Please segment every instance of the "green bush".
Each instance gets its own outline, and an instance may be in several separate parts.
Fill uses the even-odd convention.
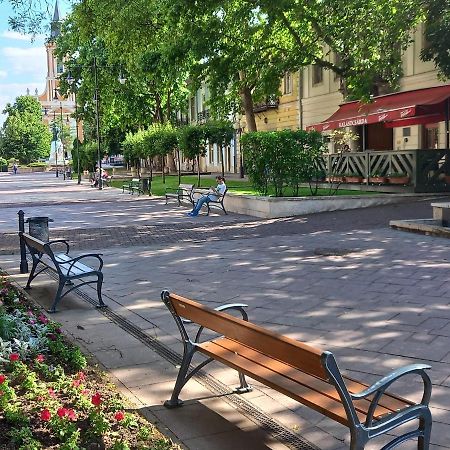
[[[314,132],[284,130],[285,131],[262,132],[254,132],[243,135],[241,139],[241,146],[244,157],[246,171],[255,188],[265,196],[271,186],[277,197],[283,196],[283,189],[289,185],[297,196],[302,182],[311,182],[319,177],[322,155],[325,149],[324,140],[320,133]]]

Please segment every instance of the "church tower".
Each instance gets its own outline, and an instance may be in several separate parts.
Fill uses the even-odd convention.
[[[56,0],[54,12],[51,27],[50,35],[46,42],[47,72],[45,90],[40,96],[36,91],[36,97],[41,104],[43,115],[43,122],[49,125],[54,121],[61,121],[62,117],[63,124],[70,125],[72,139],[76,129],[75,119],[71,116],[75,111],[75,101],[72,93],[67,97],[62,96],[59,91],[59,78],[64,70],[64,62],[56,57],[55,53],[56,45],[56,39],[60,36],[61,23],[58,0]]]

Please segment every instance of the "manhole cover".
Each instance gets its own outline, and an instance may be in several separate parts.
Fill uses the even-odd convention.
[[[320,256],[344,256],[348,254],[356,252],[357,251],[353,249],[337,248],[317,248],[314,250],[314,254]]]

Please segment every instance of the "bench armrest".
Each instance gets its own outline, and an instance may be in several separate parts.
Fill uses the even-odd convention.
[[[97,270],[97,271],[101,271],[102,268],[104,263],[103,264],[103,259],[101,258],[102,254],[96,254],[92,253],[90,254],[84,254],[66,261],[65,262],[59,264],[65,264],[70,263],[70,265],[68,271],[69,273],[75,263],[85,258],[95,258],[99,260],[99,266]]]
[[[375,394],[371,402],[366,419],[366,426],[369,427],[372,425],[373,417],[375,411],[378,405],[379,400],[389,386],[403,376],[410,374],[417,374],[421,376],[424,384],[424,390],[421,402],[422,405],[428,405],[431,395],[431,381],[428,375],[425,371],[432,368],[431,366],[424,364],[414,364],[405,366],[394,371],[384,377],[366,389],[358,393],[350,394],[353,400],[363,399],[373,394]]]
[[[70,248],[69,244],[66,240],[62,239],[58,240],[53,240],[48,242],[47,244],[50,248],[53,244],[57,244],[61,243],[65,245],[66,247],[65,255],[66,253],[66,256],[69,252]]]

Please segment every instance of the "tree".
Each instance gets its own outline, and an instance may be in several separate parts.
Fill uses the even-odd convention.
[[[221,162],[222,176],[224,176],[225,169],[224,164],[224,147],[230,144],[234,136],[234,132],[233,125],[228,121],[210,121],[203,126],[204,130],[204,134],[205,140],[207,140],[209,144],[216,144],[220,150],[220,158]]]
[[[17,97],[14,105],[8,104],[3,112],[7,117],[0,132],[0,155],[8,159],[13,157],[23,163],[29,163],[49,156],[51,140],[52,136],[46,125],[42,121],[40,104],[34,97],[28,96]]]
[[[193,160],[197,159],[198,183],[199,188],[201,184],[200,173],[200,158],[206,155],[205,141],[205,137],[204,130],[201,126],[186,126],[179,129],[178,137],[179,147],[183,152],[184,156],[188,158]]]
[[[446,0],[433,0],[427,2],[425,28],[425,35],[427,46],[422,51],[421,55],[423,60],[428,61],[433,61],[438,69],[440,75],[443,79],[450,78],[450,54],[449,50],[450,34],[450,3]]]

